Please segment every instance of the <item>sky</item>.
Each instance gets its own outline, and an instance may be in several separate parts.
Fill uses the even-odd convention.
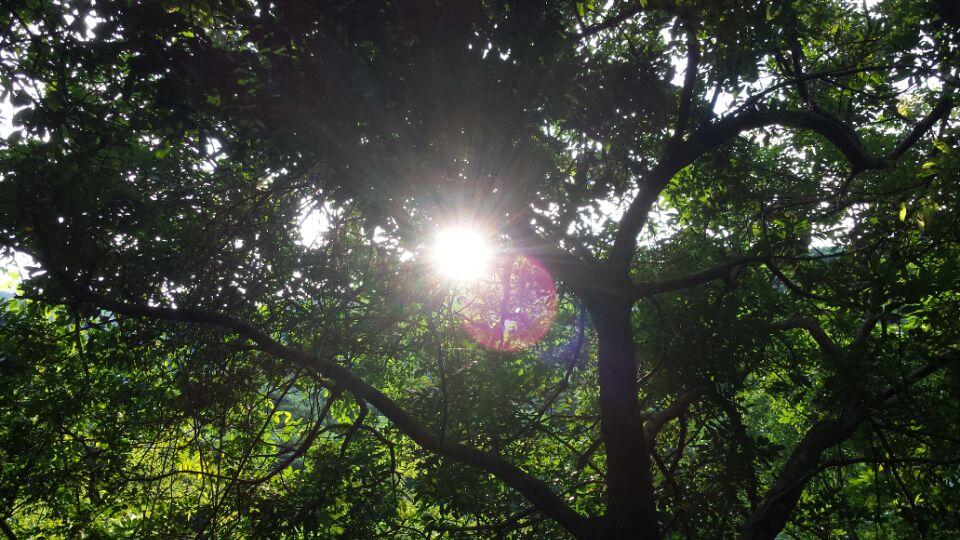
[[[0,251],[0,293],[11,293],[15,291],[25,267],[36,264],[30,257],[22,253],[15,253],[11,254]],[[8,98],[0,102],[0,138],[6,139],[13,132],[12,119],[14,109]]]

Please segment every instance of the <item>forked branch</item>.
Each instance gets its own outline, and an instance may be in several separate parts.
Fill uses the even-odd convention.
[[[774,538],[782,530],[809,480],[823,469],[821,459],[826,450],[843,442],[851,437],[864,419],[868,418],[869,406],[878,406],[949,364],[960,360],[960,350],[951,350],[936,357],[920,368],[907,375],[899,384],[891,386],[878,393],[866,403],[852,403],[845,407],[837,417],[819,421],[808,431],[782,468],[774,484],[767,492],[762,502],[742,527],[742,537],[748,540],[766,540]]]
[[[650,210],[662,191],[679,171],[692,164],[705,154],[733,140],[745,131],[770,126],[780,126],[813,132],[825,138],[842,153],[850,165],[852,176],[867,170],[886,167],[901,157],[939,121],[948,116],[953,107],[953,88],[945,88],[941,97],[928,115],[918,122],[892,151],[880,157],[868,153],[855,130],[834,117],[814,110],[797,111],[765,107],[750,107],[716,121],[702,125],[684,141],[669,145],[658,163],[640,183],[638,192],[626,211],[619,225],[610,254],[610,263],[618,270],[626,271],[637,245],[637,238],[646,222]]]

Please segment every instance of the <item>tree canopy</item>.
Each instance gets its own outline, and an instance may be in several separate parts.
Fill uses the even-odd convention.
[[[594,1],[440,0],[162,0],[158,1],[14,0],[0,7],[0,93],[13,109],[12,133],[0,143],[0,250],[33,258],[0,301],[0,531],[8,538],[803,538],[944,538],[960,534],[960,438],[960,207],[957,97],[960,15],[949,0],[626,0]],[[472,231],[487,243],[493,267],[468,282],[439,272],[430,258],[436,236],[452,227]],[[480,248],[470,243],[454,249],[465,274]]]

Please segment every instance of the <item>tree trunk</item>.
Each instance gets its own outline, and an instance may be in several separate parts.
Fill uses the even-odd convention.
[[[649,455],[643,429],[643,421],[638,400],[638,382],[634,340],[630,317],[630,304],[624,295],[594,305],[591,311],[599,338],[599,372],[601,429],[607,457],[607,509],[600,537],[607,539],[654,539],[659,538]]]

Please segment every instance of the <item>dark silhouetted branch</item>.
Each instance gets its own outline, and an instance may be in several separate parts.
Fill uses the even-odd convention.
[[[948,459],[912,458],[894,458],[872,457],[863,457],[859,458],[852,458],[838,459],[826,461],[819,466],[820,471],[830,468],[842,467],[859,464],[905,465],[924,466],[950,466],[960,464],[960,458]]]
[[[568,387],[570,377],[577,366],[579,362],[584,342],[586,321],[586,310],[581,306],[577,321],[577,335],[575,344],[567,362],[566,370],[562,379],[555,387],[534,415],[519,429],[511,435],[505,438],[506,441],[515,441],[526,434],[540,421],[543,416],[555,403],[563,391]]]
[[[853,434],[866,414],[859,408],[850,406],[846,408],[837,418],[820,421],[810,428],[782,468],[774,484],[768,491],[760,505],[742,527],[742,538],[749,540],[773,539],[781,531],[802,493],[809,479],[819,471],[819,465],[822,454],[828,449],[846,440]]]
[[[643,5],[639,3],[633,7],[625,10],[599,23],[589,26],[583,27],[581,32],[576,36],[580,39],[592,36],[598,33],[615,27],[640,13],[643,9]]]
[[[636,283],[633,292],[635,298],[641,298],[692,287],[712,281],[720,279],[732,284],[740,267],[753,262],[766,262],[768,257],[743,257],[722,263],[705,270],[684,276],[662,280]]]
[[[817,110],[796,111],[773,108],[748,107],[716,121],[702,125],[684,141],[669,145],[665,154],[655,167],[640,182],[638,193],[627,209],[619,225],[610,254],[610,261],[614,268],[625,271],[629,264],[636,246],[636,242],[651,208],[675,174],[707,153],[727,143],[748,130],[777,125],[816,133],[831,142],[849,162],[852,175],[871,169],[883,168],[900,157],[939,120],[946,117],[953,108],[952,90],[945,90],[937,105],[890,153],[883,157],[873,156],[867,153],[861,140],[854,130],[833,116]]]
[[[592,36],[600,32],[614,28],[645,10],[659,10],[674,14],[683,14],[687,13],[683,6],[678,4],[675,0],[647,0],[642,2],[636,1],[632,7],[627,8],[616,14],[598,23],[584,27],[580,33],[575,36],[580,39]]]
[[[644,424],[644,430],[649,444],[653,445],[655,438],[666,423],[684,414],[692,403],[706,393],[709,388],[708,384],[702,383],[686,391],[678,396],[675,401],[666,408],[651,415]]]
[[[780,282],[792,292],[802,297],[813,300],[828,302],[832,301],[830,298],[812,293],[809,292],[797,285],[782,272],[777,265],[768,260],[765,263],[768,268]]]
[[[839,349],[835,343],[816,321],[808,318],[798,317],[776,322],[771,325],[774,330],[786,330],[799,328],[807,331],[810,335],[818,344],[824,354],[836,353]]]
[[[782,468],[774,484],[767,492],[761,504],[751,515],[741,528],[743,538],[749,540],[767,540],[775,538],[783,528],[809,480],[823,469],[820,459],[826,450],[848,439],[868,415],[867,405],[854,403],[846,406],[837,417],[819,421],[807,432]],[[920,368],[907,375],[901,382],[878,393],[869,403],[877,406],[951,363],[960,360],[960,350],[952,350],[938,356]]]
[[[864,319],[859,328],[852,343],[850,344],[850,348],[859,348],[866,340],[872,331],[880,320],[880,317],[871,316]]]
[[[352,439],[362,426],[364,421],[369,413],[369,409],[367,406],[365,401],[358,399],[357,401],[360,411],[357,418],[354,421],[344,436],[344,439],[341,444],[340,452],[340,456],[343,457],[347,450]]]
[[[2,530],[8,540],[18,540],[18,538],[14,532],[5,519],[0,519],[0,530]]]
[[[393,400],[334,360],[311,354],[299,348],[282,344],[261,330],[248,323],[220,313],[180,308],[176,309],[132,304],[115,300],[96,293],[77,282],[67,270],[57,265],[47,253],[37,255],[43,266],[78,300],[94,304],[103,309],[122,315],[174,322],[210,325],[233,331],[257,344],[263,352],[285,360],[316,376],[331,379],[356,396],[373,406],[407,436],[424,449],[455,461],[478,468],[496,477],[523,495],[541,512],[575,535],[583,537],[589,534],[589,523],[587,519],[570,508],[548,485],[498,456],[458,443],[444,442]]]
[[[292,464],[297,459],[303,456],[313,444],[318,436],[322,431],[323,422],[335,401],[338,399],[342,391],[339,386],[335,386],[331,391],[314,425],[295,450],[266,474],[259,478],[248,480],[238,479],[238,482],[249,484],[259,484],[267,481],[274,476],[280,473]]]
[[[696,33],[697,29],[693,22],[687,21],[683,23],[686,32],[687,60],[685,71],[683,87],[681,93],[677,116],[677,121],[673,137],[677,141],[681,140],[688,126],[692,107],[692,98],[696,87],[698,70],[701,55]]]
[[[878,404],[888,400],[914,384],[954,362],[960,360],[960,350],[952,350],[931,359],[928,363],[912,372],[905,377],[899,385],[889,387],[875,397],[875,402]]]
[[[948,116],[953,106],[952,93],[945,91],[938,102],[928,115],[919,121],[908,135],[888,154],[886,159],[893,161],[898,159],[932,128],[936,122]]]

